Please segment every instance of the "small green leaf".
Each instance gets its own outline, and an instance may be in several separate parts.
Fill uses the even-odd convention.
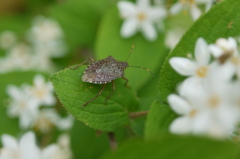
[[[110,55],[117,59],[117,60],[124,61],[126,60],[133,44],[135,46],[132,53],[127,62],[131,66],[138,66],[145,67],[149,69],[153,72],[157,71],[161,62],[161,60],[165,59],[166,55],[166,49],[164,46],[164,34],[162,33],[158,35],[158,39],[153,42],[149,42],[139,33],[130,38],[125,39],[120,36],[120,29],[124,20],[120,19],[118,10],[116,7],[109,10],[103,18],[100,24],[100,28],[99,29],[95,47],[96,57],[98,60],[103,59]],[[130,67],[125,70],[125,75],[129,80],[129,85],[134,88],[139,89],[150,79],[153,78],[150,73],[142,69],[138,68],[132,68]]]
[[[116,152],[107,155],[102,159],[121,159],[125,158],[130,159],[148,159],[146,158],[153,159],[191,159],[239,159],[239,145],[233,143],[228,141],[219,141],[211,139],[188,136],[161,135],[158,139],[147,141],[135,141],[133,140],[129,141],[120,147]]]
[[[55,74],[50,77],[50,79],[53,84],[58,97],[67,110],[77,119],[83,122],[87,125],[95,129],[103,131],[113,131],[126,125],[129,124],[128,112],[137,109],[138,101],[135,95],[134,91],[128,88],[124,87],[125,80],[119,79],[114,80],[116,86],[116,90],[107,102],[107,105],[105,105],[105,98],[112,92],[112,88],[110,82],[106,87],[101,95],[84,107],[82,105],[97,95],[103,85],[82,82],[81,78],[83,74],[86,67],[82,66],[75,70],[66,69]]]
[[[177,115],[173,112],[169,106],[163,104],[158,101],[154,101],[151,106],[150,110],[148,114],[145,126],[145,137],[148,138],[153,138],[157,136],[159,136],[160,133],[164,133],[168,132],[169,128],[169,126],[173,120],[174,119],[175,119]]]
[[[172,57],[186,57],[188,53],[194,53],[195,43],[199,37],[203,37],[209,44],[215,42],[219,38],[239,35],[240,33],[240,2],[239,0],[226,0],[219,3],[215,6],[207,13],[194,23],[194,24],[187,32],[172,52],[166,59],[160,73],[160,79],[159,86],[161,95],[164,101],[167,101],[166,98],[169,94],[173,93],[177,84],[185,78],[174,71],[171,67],[168,60]]]

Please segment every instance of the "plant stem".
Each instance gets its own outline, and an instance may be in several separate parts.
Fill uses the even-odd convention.
[[[148,111],[142,111],[140,112],[130,113],[129,116],[131,119],[134,119],[139,117],[144,116],[148,114]]]
[[[112,151],[116,150],[117,148],[117,144],[115,136],[116,135],[112,132],[108,132],[108,135],[110,147]]]

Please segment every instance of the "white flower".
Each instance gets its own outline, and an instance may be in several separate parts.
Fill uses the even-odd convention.
[[[4,49],[8,49],[16,42],[17,38],[15,34],[16,33],[11,32],[13,31],[5,30],[7,31],[3,31],[0,35],[0,47]]]
[[[29,92],[33,98],[35,100],[36,100],[39,105],[43,105],[52,106],[56,103],[56,99],[54,95],[53,94],[54,90],[52,84],[48,81],[49,82],[45,82],[45,80],[43,76],[39,74],[37,75],[35,75],[33,79],[33,86],[31,87],[29,87]]]
[[[43,133],[47,133],[48,132],[55,126],[60,130],[66,130],[71,128],[73,124],[73,117],[69,116],[64,118],[61,118],[59,114],[53,109],[41,109],[39,112],[32,121],[31,127],[35,128],[34,129],[39,131]]]
[[[127,38],[131,37],[132,36],[139,30],[148,41],[154,41],[157,37],[157,32],[154,26],[154,23],[159,22],[166,16],[166,12],[164,8],[158,7],[151,7],[150,5],[150,1],[148,0],[137,0],[137,4],[135,5],[134,3],[126,1],[122,1],[118,2],[118,8],[120,12],[121,17],[125,19],[120,32],[122,37]]]
[[[215,44],[210,45],[209,48],[213,55],[219,62],[221,64],[227,65],[229,68],[229,70],[232,70],[232,74],[237,73],[237,75],[239,74],[238,72],[240,68],[240,54],[239,54],[236,40],[233,38],[231,37],[227,39],[222,38],[218,39]]]
[[[30,41],[32,40],[37,43],[41,43],[46,44],[50,42],[54,41],[62,37],[63,35],[63,33],[60,27],[60,26],[55,20],[46,18],[42,16],[39,16],[34,19],[33,26],[29,32],[29,35]]]
[[[170,126],[170,130],[172,133],[183,134],[189,133],[193,132],[198,133],[199,129],[198,126],[201,126],[199,125],[194,123],[198,123],[199,118],[200,114],[200,111],[197,105],[194,105],[181,97],[174,94],[172,94],[168,96],[168,100],[171,107],[177,114],[181,115],[180,117],[174,120]]]
[[[174,133],[187,133],[204,134],[209,135],[215,137],[225,137],[229,136],[233,128],[237,124],[239,119],[239,115],[238,108],[232,104],[231,99],[231,93],[232,91],[227,83],[223,83],[215,80],[215,84],[209,84],[206,92],[199,91],[198,89],[194,90],[189,86],[187,94],[191,93],[195,94],[185,99],[175,95],[170,95],[168,98],[170,105],[175,112],[182,116],[174,120],[170,127],[170,131]]]
[[[68,135],[64,134],[65,135],[61,135],[58,140],[58,144],[52,144],[45,148],[42,152],[41,159],[71,159],[72,157],[72,153],[70,147],[70,140]]]
[[[9,135],[5,134],[3,134],[1,138],[2,140],[3,149],[2,147],[0,150],[0,159],[41,159],[40,156],[40,149],[37,147],[36,142],[35,136],[33,132],[26,132],[21,138],[19,142],[13,137]]]
[[[184,32],[181,28],[177,28],[173,30],[171,30],[168,32],[167,33],[165,40],[165,45],[171,49],[173,49],[179,41],[182,36],[184,33]]]
[[[215,0],[207,0],[203,1],[205,4],[206,5],[205,10],[206,12],[210,10],[210,9],[213,5]]]
[[[10,84],[7,88],[7,93],[9,94],[10,98],[10,102],[7,108],[7,112],[10,117],[19,117],[20,121],[20,127],[22,128],[26,128],[30,124],[32,120],[36,115],[38,111],[38,104],[27,92],[27,85],[23,85],[19,88],[15,86],[11,85]]]
[[[43,55],[42,58],[43,56],[48,59],[53,58],[51,57],[58,58],[64,56],[67,52],[67,48],[66,44],[63,41],[59,40],[55,40],[57,41],[52,41],[48,43],[45,44],[39,43],[33,46],[35,47],[33,48],[36,55]]]
[[[208,49],[208,45],[207,44],[203,38],[199,38],[196,43],[194,54],[196,60],[191,60],[186,58],[178,57],[174,57],[169,60],[170,64],[173,68],[176,71],[180,74],[185,76],[189,76],[184,82],[182,85],[184,86],[185,85],[189,86],[190,84],[194,86],[191,87],[199,86],[201,87],[202,80],[208,76],[209,70],[210,54]],[[179,93],[182,95],[183,95],[181,92]]]
[[[12,47],[9,51],[6,57],[5,58],[6,60],[10,60],[11,61],[8,65],[8,70],[27,70],[31,69],[33,64],[31,58],[32,60],[32,56],[30,47],[24,43],[18,43]]]
[[[178,13],[182,10],[184,10],[186,13],[188,9],[189,11],[190,9],[190,13],[194,21],[195,20],[199,18],[201,14],[201,10],[198,8],[197,4],[206,4],[206,10],[207,10],[211,7],[212,3],[211,4],[212,0],[177,0],[179,1],[175,3],[170,9],[170,13],[174,15]]]

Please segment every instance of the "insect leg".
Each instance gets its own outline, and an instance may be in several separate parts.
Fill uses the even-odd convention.
[[[82,107],[86,106],[86,105],[95,99],[101,94],[104,89],[106,85],[107,84],[104,84],[97,95],[91,99],[87,102],[82,105]]]
[[[131,87],[127,85],[128,83],[128,79],[124,77],[122,77],[125,81],[126,79],[126,84],[125,82],[124,86],[129,88]]]
[[[92,58],[90,58],[86,60],[74,67],[73,68],[69,67],[67,67],[73,70],[77,69],[79,67],[85,63],[90,61],[93,62],[94,62],[94,59]]]
[[[110,82],[112,83],[112,86],[113,90],[110,95],[106,97],[105,102],[105,106],[107,104],[107,100],[112,96],[115,91],[115,85],[114,81]]]

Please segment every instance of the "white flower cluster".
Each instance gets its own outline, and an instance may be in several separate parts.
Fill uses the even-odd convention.
[[[68,135],[66,134],[61,135],[58,139],[58,143],[55,143],[48,146],[41,150],[38,146],[37,147],[35,134],[33,132],[29,131],[30,132],[25,133],[18,142],[17,139],[9,135],[5,134],[3,134],[1,138],[3,147],[0,150],[0,159],[71,159],[72,157],[72,153],[70,149],[70,140]]]
[[[121,28],[120,33],[123,38],[127,38],[131,37],[137,33],[139,31],[142,33],[145,38],[149,41],[153,41],[157,39],[158,34],[156,30],[158,28],[161,32],[164,28],[163,21],[167,16],[167,11],[164,6],[164,2],[161,0],[156,0],[154,1],[155,5],[153,6],[150,5],[150,0],[136,0],[136,5],[132,2],[128,1],[119,1],[117,5],[120,13],[120,17],[125,20],[124,21]],[[207,11],[210,9],[214,2],[214,0],[179,0],[174,4],[173,4],[169,10],[170,15],[174,15],[178,14],[182,9],[186,14],[189,10],[193,19],[195,20],[199,18],[201,14],[201,10],[198,7],[198,5],[205,5],[205,10]],[[173,44],[167,40],[166,43],[171,47]]]
[[[192,59],[180,57],[173,57],[169,61],[174,70],[180,74],[188,77],[179,85],[178,89],[179,95],[172,94],[167,97],[171,108],[181,116],[174,120],[170,127],[170,131],[173,133],[185,134],[186,133],[200,134],[209,135],[215,137],[229,137],[236,129],[237,124],[239,124],[240,114],[240,54],[235,39],[231,37],[227,39],[221,38],[217,40],[215,44],[208,45],[204,39],[200,38],[197,40],[194,53],[195,59]]]
[[[25,40],[19,40],[15,33],[9,30],[3,31],[0,35],[0,48],[4,50],[6,53],[5,57],[0,58],[0,73],[4,73],[15,70],[33,70],[49,72],[53,71],[54,67],[53,62],[52,64],[51,58],[56,57],[61,57],[65,55],[67,50],[66,45],[63,39],[63,32],[58,24],[55,20],[46,18],[41,16],[37,16],[33,21],[32,27],[27,31]]]
[[[7,106],[7,110],[9,117],[16,118],[14,117],[19,117],[20,123],[20,128],[25,129],[33,128],[38,131],[42,133],[46,133],[50,131],[54,126],[61,130],[66,130],[72,127],[73,123],[73,118],[70,116],[63,118],[58,114],[54,108],[40,107],[43,106],[51,107],[56,103],[56,99],[53,94],[53,85],[49,82],[45,82],[43,75],[35,75],[33,81],[33,86],[26,84],[24,84],[20,87],[15,86],[10,84],[7,88],[7,92],[10,96],[9,105]]]
[[[208,11],[211,7],[213,4],[215,0],[178,0],[178,2],[177,2],[171,6],[170,10],[169,10],[172,15],[178,14],[179,12],[183,10],[183,13],[187,14],[189,10],[190,12],[190,13],[193,19],[194,20],[198,19],[201,15],[202,14],[200,9],[199,9],[198,5],[205,5],[205,10]]]
[[[123,24],[120,32],[122,37],[124,38],[128,38],[132,36],[138,32],[139,30],[148,41],[153,41],[157,39],[157,33],[154,24],[158,24],[160,28],[161,31],[163,28],[162,20],[166,17],[166,11],[163,7],[157,6],[150,6],[150,1],[148,0],[137,0],[136,6],[134,3],[127,1],[122,1],[118,2],[118,8],[120,12],[120,16],[125,20]]]

